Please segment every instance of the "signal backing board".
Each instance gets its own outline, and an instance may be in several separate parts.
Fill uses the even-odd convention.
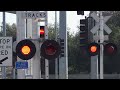
[[[13,40],[12,42],[12,37],[0,37],[0,66],[12,66],[12,44]]]

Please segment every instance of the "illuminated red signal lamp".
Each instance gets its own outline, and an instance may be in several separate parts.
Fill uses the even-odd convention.
[[[45,26],[40,26],[40,38],[44,38],[45,36]]]
[[[87,50],[87,51],[90,56],[94,56],[99,54],[100,50],[100,45],[96,43],[90,43],[89,45],[88,43]]]

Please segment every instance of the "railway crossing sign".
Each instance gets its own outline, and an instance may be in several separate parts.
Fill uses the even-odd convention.
[[[12,37],[0,37],[0,66],[12,66]]]
[[[91,29],[91,31],[94,35],[100,27],[100,19],[94,11],[90,16],[96,21],[96,25]],[[113,31],[105,24],[111,17],[112,16],[106,16],[102,19],[104,20],[104,25],[103,23],[104,26],[103,27],[105,31],[109,34]]]

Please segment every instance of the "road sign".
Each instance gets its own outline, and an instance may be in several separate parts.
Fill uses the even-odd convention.
[[[46,18],[47,17],[47,13],[45,12],[33,11],[31,12],[22,12],[22,18],[29,19],[35,18],[33,19],[38,18]]]
[[[12,66],[12,44],[13,40],[12,42],[12,37],[0,37],[0,66]]]
[[[90,15],[96,22],[96,24],[91,30],[91,31],[94,35],[100,27],[100,20],[96,13],[94,12]],[[111,17],[112,16],[105,16],[103,20],[104,22],[104,27],[103,27],[105,31],[109,34],[113,31],[105,24]]]
[[[19,62],[16,62],[15,68],[18,69],[28,69],[28,62],[23,62],[17,61]]]

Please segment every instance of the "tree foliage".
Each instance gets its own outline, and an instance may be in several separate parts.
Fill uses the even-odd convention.
[[[118,11],[105,11],[105,13],[108,13],[112,15],[112,17],[108,20],[107,24],[112,30],[112,32],[109,36],[109,41],[107,42],[111,42],[116,44],[118,49],[118,53],[117,54],[113,56],[108,56],[110,57],[106,56],[105,55],[104,65],[105,69],[104,67],[105,73],[120,73],[120,68],[119,70],[120,66],[120,59],[119,61],[120,55],[120,12]]]

